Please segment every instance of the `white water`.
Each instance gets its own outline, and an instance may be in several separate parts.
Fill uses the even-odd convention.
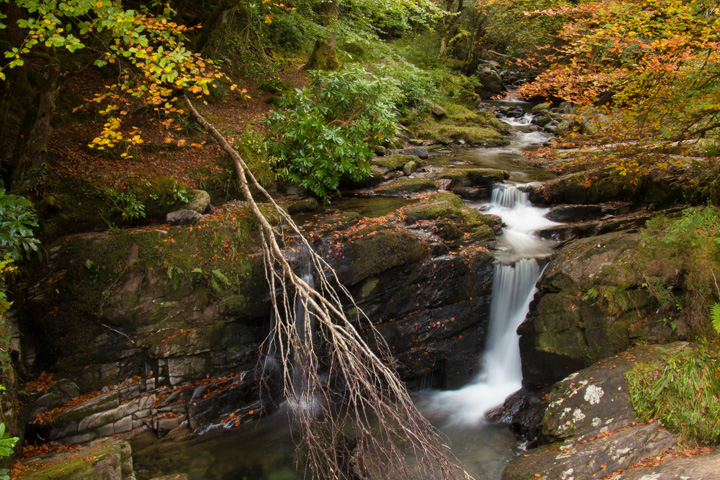
[[[499,215],[506,224],[497,256],[498,262],[495,267],[489,330],[481,371],[474,381],[459,390],[435,392],[431,397],[429,407],[436,413],[443,412],[449,424],[474,425],[482,422],[487,412],[502,405],[507,396],[521,388],[522,376],[517,328],[524,319],[535,292],[535,284],[541,273],[539,259],[549,256],[551,244],[537,237],[533,232],[556,223],[543,218],[547,211],[530,205],[526,194],[516,187],[499,186],[494,189],[487,213]]]

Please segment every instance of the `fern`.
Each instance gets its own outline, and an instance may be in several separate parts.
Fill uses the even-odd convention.
[[[720,335],[720,303],[716,302],[711,306],[711,313],[712,325],[715,331]]]

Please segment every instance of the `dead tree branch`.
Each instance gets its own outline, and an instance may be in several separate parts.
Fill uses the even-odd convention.
[[[186,96],[185,102],[192,116],[218,143],[233,160],[245,199],[259,224],[267,277],[275,318],[273,329],[264,343],[265,352],[275,352],[281,362],[283,395],[290,405],[294,427],[300,439],[298,446],[303,452],[305,467],[317,478],[345,480],[352,478],[390,479],[407,478],[455,480],[472,478],[458,463],[445,441],[416,408],[405,386],[393,370],[389,347],[338,280],[335,272],[325,260],[316,253],[290,217],[255,179],[238,153],[227,141],[195,108]],[[316,287],[297,275],[285,256],[274,231],[251,194],[250,185],[260,193],[309,252],[316,280]],[[347,304],[354,308],[352,317],[346,314]],[[406,460],[413,457],[412,465]]]

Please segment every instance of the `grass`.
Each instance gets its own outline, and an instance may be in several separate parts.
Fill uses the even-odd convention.
[[[640,362],[633,366],[626,374],[629,387],[629,396],[640,421],[660,420],[666,428],[680,435],[684,440],[694,442],[715,442],[720,436],[720,366],[717,345],[707,343],[694,346],[689,346],[676,353],[671,354],[650,362]]]

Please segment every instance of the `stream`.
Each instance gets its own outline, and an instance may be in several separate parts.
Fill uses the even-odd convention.
[[[455,157],[463,163],[508,170],[511,177],[507,184],[495,187],[490,202],[470,204],[486,213],[500,216],[505,224],[504,233],[498,240],[487,347],[480,361],[480,373],[469,385],[455,391],[426,391],[418,395],[417,404],[423,414],[449,438],[455,454],[477,478],[492,480],[500,479],[502,469],[519,448],[513,435],[506,426],[483,421],[487,412],[501,405],[506,397],[520,388],[522,379],[517,335],[515,331],[526,315],[545,260],[550,254],[552,243],[535,236],[534,231],[555,224],[543,217],[547,210],[533,207],[519,187],[528,182],[545,180],[551,176],[546,172],[519,162],[522,151],[540,146],[550,138],[549,134],[530,131],[530,119],[528,115],[520,118],[502,118],[513,126],[511,144],[496,148],[469,148],[456,151]],[[181,472],[187,474],[191,480],[287,480],[304,478],[294,467],[294,445],[291,439],[286,414],[278,413],[230,431],[215,432],[192,440],[164,442],[136,450],[133,456],[138,480]]]

